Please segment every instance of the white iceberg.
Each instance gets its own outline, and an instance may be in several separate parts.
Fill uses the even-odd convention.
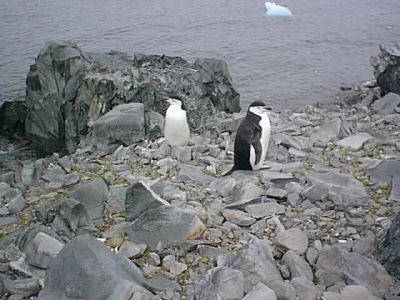
[[[278,5],[272,2],[265,2],[265,6],[267,10],[266,14],[268,15],[275,16],[291,16],[293,15],[291,11],[286,7]]]

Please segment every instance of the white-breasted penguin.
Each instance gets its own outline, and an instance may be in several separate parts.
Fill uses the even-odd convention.
[[[177,98],[168,98],[166,101],[170,104],[166,112],[164,128],[164,135],[168,143],[172,146],[180,146],[187,145],[190,140],[190,131],[187,119],[186,109],[182,100]]]
[[[262,168],[267,153],[271,132],[271,126],[268,111],[270,108],[265,106],[264,102],[256,101],[251,103],[249,107],[245,118],[240,125],[237,132],[234,145],[234,165],[232,169],[223,176],[228,175],[237,170],[258,170]]]

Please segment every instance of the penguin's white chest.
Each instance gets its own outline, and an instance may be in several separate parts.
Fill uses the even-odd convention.
[[[250,147],[250,163],[253,170],[257,170],[261,168],[262,167],[268,150],[269,140],[270,140],[271,128],[269,117],[266,115],[262,117],[259,123],[259,124],[262,130],[261,133],[261,137],[260,142],[262,151],[261,153],[261,157],[258,163],[255,163],[256,157],[256,155],[255,150],[253,146]]]
[[[168,143],[172,146],[185,145],[189,142],[190,138],[190,132],[187,120],[186,112],[180,108],[171,105],[166,112],[166,116],[164,128],[164,135]]]

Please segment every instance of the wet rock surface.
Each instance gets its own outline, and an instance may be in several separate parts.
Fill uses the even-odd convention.
[[[189,146],[171,148],[155,129],[148,140],[146,135],[135,141],[124,131],[114,133],[126,136],[119,145],[97,140],[90,134],[77,136],[70,132],[61,139],[52,139],[60,133],[37,128],[30,133],[42,143],[51,138],[52,143],[72,150],[67,156],[56,152],[44,157],[1,162],[0,190],[0,295],[12,299],[35,297],[42,299],[275,299],[398,299],[400,295],[398,285],[400,189],[398,170],[400,158],[400,116],[396,109],[386,114],[377,113],[375,102],[382,100],[377,85],[373,82],[345,90],[330,104],[301,107],[293,111],[271,112],[272,136],[266,163],[271,168],[258,171],[236,171],[229,176],[222,177],[232,166],[234,133],[243,114],[230,115],[223,112],[203,113],[203,122],[196,113],[191,122],[204,125],[200,133],[194,131]],[[53,105],[76,96],[77,108],[91,114],[82,124],[90,126],[116,105],[135,98],[144,105],[144,120],[149,108],[163,113],[156,99],[172,95],[150,85],[144,88],[147,76],[156,76],[157,86],[169,82],[175,92],[199,79],[201,89],[193,88],[203,110],[211,103],[223,110],[236,111],[236,99],[223,63],[205,60],[190,64],[178,58],[137,55],[133,60],[120,54],[92,56],[99,66],[112,60],[107,71],[114,75],[87,73],[75,95],[73,86],[78,78],[60,79],[65,93],[47,94]],[[73,46],[66,45],[59,58],[44,51],[38,65],[56,61],[59,68],[77,66],[76,77],[93,63]],[[41,67],[32,70],[29,88],[39,89]],[[140,88],[128,85],[122,90],[124,76],[135,77]],[[187,83],[176,82],[178,72],[192,76]],[[41,116],[41,112],[29,108],[30,122]],[[149,125],[157,129],[161,117],[153,122],[144,121],[144,133]],[[120,68],[128,62],[135,67],[125,74]],[[65,122],[75,120],[64,106]],[[190,65],[198,67],[195,75],[185,68]],[[193,98],[188,97],[189,110],[194,109]],[[86,96],[95,101],[99,106],[84,101]],[[94,95],[101,87],[104,93]],[[64,52],[72,47],[68,56]]]

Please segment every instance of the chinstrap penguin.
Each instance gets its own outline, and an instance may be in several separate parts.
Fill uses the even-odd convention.
[[[176,97],[177,98],[169,98],[165,100],[170,104],[166,112],[164,128],[164,135],[168,143],[172,146],[180,146],[187,145],[190,140],[190,131],[187,119],[186,109],[182,100]]]
[[[234,145],[234,165],[232,169],[223,176],[231,174],[234,170],[258,170],[264,167],[263,164],[267,153],[271,132],[271,126],[268,111],[270,108],[265,106],[264,102],[257,101],[250,104],[245,118],[240,125],[237,132]]]

